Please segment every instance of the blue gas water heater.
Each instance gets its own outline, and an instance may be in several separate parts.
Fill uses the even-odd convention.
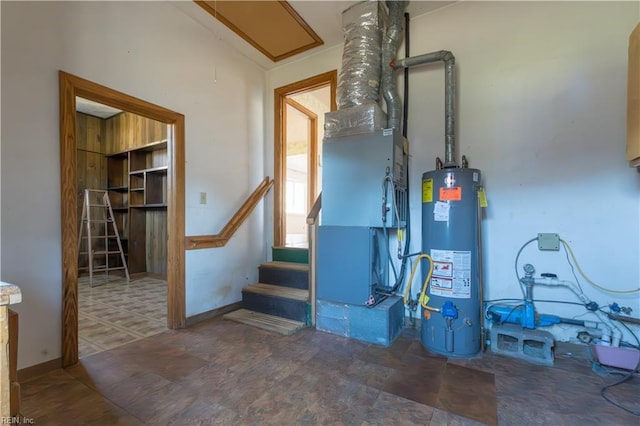
[[[432,275],[427,289],[428,303],[434,310],[423,309],[421,328],[421,339],[424,346],[431,351],[451,357],[468,357],[478,354],[481,348],[481,331],[482,327],[481,304],[480,216],[481,176],[480,170],[465,168],[443,168],[424,173],[422,177],[422,252],[430,256],[433,262]],[[429,270],[429,263],[425,260],[422,267],[424,281]]]

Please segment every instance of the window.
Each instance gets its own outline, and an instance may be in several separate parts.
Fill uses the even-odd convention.
[[[302,214],[306,214],[306,202],[307,198],[306,191],[306,186],[305,182],[301,182],[289,180],[286,181],[286,213]]]

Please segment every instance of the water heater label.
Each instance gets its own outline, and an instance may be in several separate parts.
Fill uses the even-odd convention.
[[[450,203],[446,202],[437,201],[434,206],[434,221],[440,221],[449,222],[449,217]]]
[[[479,205],[484,208],[488,207],[488,204],[485,191],[484,188],[481,188],[478,193],[479,201]]]
[[[447,188],[441,187],[439,194],[440,201],[460,201],[462,198],[462,187],[458,186],[459,187]]]
[[[425,203],[429,203],[433,202],[433,179],[425,179],[422,183],[422,202]]]
[[[445,297],[471,299],[471,251],[462,251],[440,250],[432,249],[430,254],[433,261],[434,267],[430,284],[430,294]]]

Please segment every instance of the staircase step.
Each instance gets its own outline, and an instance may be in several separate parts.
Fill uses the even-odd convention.
[[[264,283],[280,286],[301,289],[308,289],[309,269],[308,264],[304,264],[289,262],[274,261],[261,264],[259,268],[259,282]]]
[[[242,306],[246,309],[267,314],[304,322],[309,324],[309,314],[308,291],[300,289],[285,287],[264,283],[258,283],[243,288],[242,293]]]
[[[308,248],[290,247],[272,247],[272,257],[273,261],[280,261],[296,263],[304,264],[308,264]]]
[[[257,312],[252,311],[245,309],[241,309],[225,314],[222,318],[257,327],[262,329],[279,333],[285,335],[289,335],[306,326],[303,322],[297,321]]]
[[[303,271],[308,272],[309,268],[309,265],[300,263],[293,262],[277,261],[270,262],[265,262],[259,266],[264,267],[289,270],[298,271]]]
[[[263,283],[258,283],[246,287],[242,290],[244,291],[262,294],[303,301],[308,301],[308,297],[309,293],[308,290],[299,289]]]

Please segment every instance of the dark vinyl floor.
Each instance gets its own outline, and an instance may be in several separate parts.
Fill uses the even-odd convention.
[[[39,425],[169,424],[174,425],[220,424],[225,425],[324,425],[329,424],[376,425],[640,425],[640,419],[609,404],[598,394],[602,386],[617,380],[619,376],[605,376],[594,373],[589,359],[558,353],[555,367],[544,367],[490,354],[469,360],[454,360],[427,353],[409,329],[388,349],[308,329],[291,336],[282,336],[221,319],[213,319],[184,330],[168,331],[84,358],[77,366],[53,372],[22,384],[22,414]],[[611,391],[612,398],[640,410],[640,376]]]

